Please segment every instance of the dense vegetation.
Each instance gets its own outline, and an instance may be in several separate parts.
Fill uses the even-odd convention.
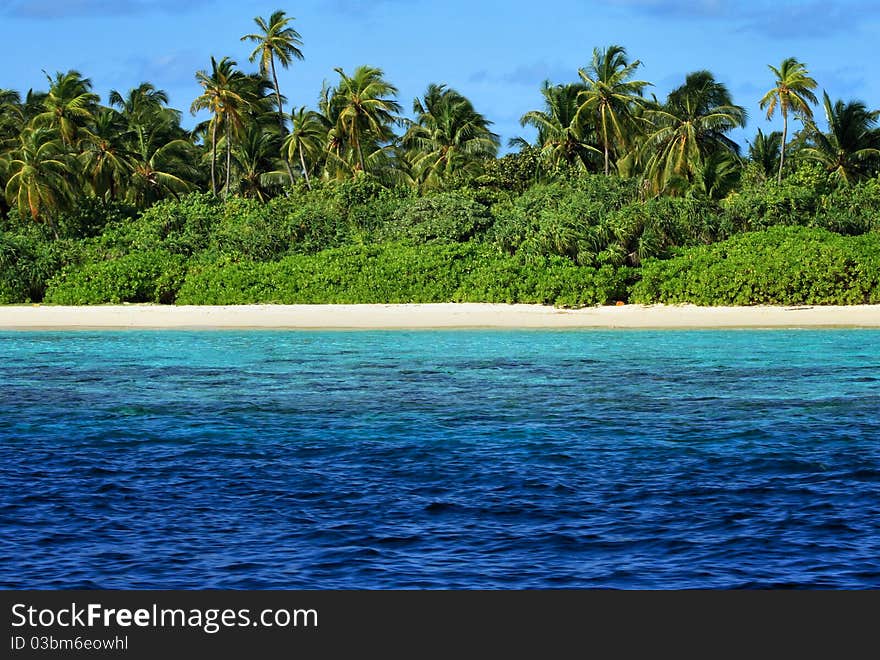
[[[89,80],[74,70],[48,77],[47,92],[0,90],[0,303],[37,302],[79,304],[112,302],[207,303],[431,302],[444,301],[533,302],[571,306],[627,301],[717,304],[880,302],[880,132],[877,113],[859,101],[831,101],[801,62],[791,58],[771,70],[761,107],[783,119],[783,132],[757,133],[746,154],[728,135],[746,124],[746,112],[708,71],[694,71],[663,102],[645,95],[651,84],[637,78],[641,63],[617,45],[597,50],[573,83],[543,85],[543,107],[524,114],[522,124],[537,129],[536,141],[512,140],[517,152],[498,158],[499,138],[467,98],[444,85],[431,84],[404,119],[395,88],[378,68],[337,69],[338,83],[321,91],[317,107],[287,110],[276,72],[302,58],[302,40],[283,11],[275,13],[242,39],[255,45],[251,58],[259,70],[248,74],[229,58],[211,59],[210,68],[195,74],[203,90],[190,109],[210,117],[188,132],[163,91],[146,82],[101,104]],[[812,112],[819,105],[829,127],[821,131]]]

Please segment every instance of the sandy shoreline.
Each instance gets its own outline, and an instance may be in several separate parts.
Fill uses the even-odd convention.
[[[752,307],[642,306],[598,307],[570,310],[534,305],[449,304],[386,305],[303,305],[183,306],[132,305],[77,307],[51,306],[0,306],[0,329],[14,330],[37,329],[208,328],[374,329],[459,328],[702,328],[867,327],[880,327],[880,306]]]

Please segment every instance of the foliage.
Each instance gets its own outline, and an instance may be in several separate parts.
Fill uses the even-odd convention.
[[[182,256],[160,251],[132,253],[116,259],[88,263],[80,267],[65,269],[51,281],[45,295],[45,301],[54,304],[81,305],[111,303],[173,303],[184,278],[185,270],[185,260]]]
[[[274,263],[233,262],[229,260],[193,266],[177,298],[180,304],[235,304],[268,303],[300,304],[343,303],[519,302],[578,306],[609,302],[624,291],[623,275],[608,268],[599,270],[577,266],[558,258],[532,261],[500,255],[488,247],[472,243],[462,245],[438,243],[421,246],[391,243],[371,246],[350,246],[310,255],[293,255]]]
[[[424,242],[432,240],[441,240],[457,242],[466,242],[482,232],[490,225],[492,221],[487,208],[461,193],[447,192],[413,200],[399,208],[381,229],[381,235],[391,240],[403,240],[408,239],[415,242]]]
[[[452,175],[464,173],[475,175],[480,173],[483,162],[496,156],[499,145],[499,136],[489,130],[490,122],[476,111],[470,101],[460,93],[443,85],[431,84],[428,88],[423,99],[416,99],[412,107],[417,119],[411,123],[402,140],[403,145],[413,149],[412,166],[416,181],[425,189],[438,188]]]
[[[775,227],[765,231],[740,235],[723,242],[684,250],[676,257],[667,261],[651,260],[644,265],[641,279],[632,290],[631,301],[641,303],[690,303],[702,305],[880,304],[880,235],[873,233],[855,237],[844,237],[824,230],[795,227]]]
[[[508,202],[496,205],[493,210],[496,220],[491,233],[492,239],[499,248],[509,253],[523,252],[527,254],[565,256],[582,265],[636,265],[647,256],[659,256],[687,234],[692,214],[681,212],[692,207],[695,202],[651,201],[646,204],[633,201],[638,192],[633,182],[595,175],[584,177],[573,183],[536,186]],[[698,221],[691,225],[698,230],[701,226]]]

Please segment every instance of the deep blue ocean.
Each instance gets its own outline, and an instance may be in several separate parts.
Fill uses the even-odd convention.
[[[7,588],[761,588],[765,587],[880,588],[880,330],[619,331],[436,331],[318,332],[234,331],[0,332],[0,586]]]

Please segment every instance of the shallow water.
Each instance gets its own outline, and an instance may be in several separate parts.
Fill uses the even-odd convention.
[[[880,580],[880,330],[738,331],[50,332],[0,333],[0,586],[11,588],[477,588],[598,587],[628,588],[771,587],[877,588]]]

